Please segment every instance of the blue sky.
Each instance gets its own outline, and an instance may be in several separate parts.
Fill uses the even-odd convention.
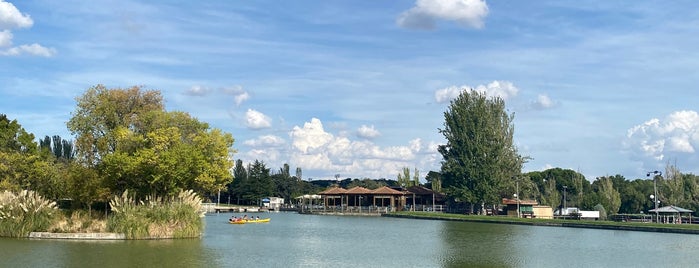
[[[515,142],[521,153],[532,157],[524,172],[556,167],[580,170],[590,181],[599,176],[622,174],[629,179],[643,178],[648,170],[663,170],[668,161],[684,172],[699,173],[699,121],[697,91],[699,83],[699,4],[695,1],[484,1],[473,0],[317,1],[162,1],[98,0],[92,1],[0,0],[0,112],[17,121],[38,137],[57,134],[70,137],[65,125],[75,108],[75,98],[97,83],[112,88],[140,85],[163,92],[167,109],[184,111],[235,136],[235,159],[262,160],[275,171],[284,163],[303,168],[303,178],[328,179],[339,173],[343,178],[395,178],[402,167],[418,168],[423,176],[430,170],[439,170],[441,157],[435,147],[446,142],[438,132],[450,99],[463,90],[479,90],[505,99],[509,110],[515,113]]]

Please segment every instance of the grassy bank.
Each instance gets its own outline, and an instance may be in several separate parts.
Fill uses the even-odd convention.
[[[31,232],[70,233],[113,233],[124,234],[126,239],[150,239],[193,238],[200,237],[204,230],[203,214],[200,197],[192,191],[181,191],[178,195],[166,198],[151,196],[143,200],[137,200],[127,192],[115,197],[110,201],[111,213],[106,217],[101,214],[96,214],[81,210],[67,211],[59,210],[55,202],[46,199],[31,191],[22,191],[18,193],[7,191],[0,192],[0,237],[28,237]]]
[[[428,212],[396,212],[383,215],[388,217],[392,217],[435,220],[442,220],[472,222],[477,222],[503,224],[511,224],[541,226],[566,227],[617,230],[656,232],[676,233],[695,234],[699,234],[699,224],[667,224],[647,223],[625,222],[599,221],[563,220],[555,219],[530,219],[499,216],[466,215]]]

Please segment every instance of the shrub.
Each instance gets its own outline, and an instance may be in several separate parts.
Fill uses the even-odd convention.
[[[47,231],[53,222],[57,211],[56,203],[46,199],[32,191],[24,190],[18,194],[8,191],[0,192],[0,236],[19,237],[27,237],[31,231]]]
[[[201,203],[201,198],[191,190],[180,192],[177,196],[168,198],[149,196],[144,200],[138,201],[126,191],[120,196],[116,196],[109,202],[113,213],[107,220],[107,230],[114,232],[124,233],[128,239],[177,238],[199,237],[203,230]]]

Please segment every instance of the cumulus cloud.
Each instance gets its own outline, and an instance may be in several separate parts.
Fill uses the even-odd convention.
[[[0,0],[0,28],[8,29],[13,28],[27,28],[33,26],[33,22],[28,14],[23,14],[11,3]]]
[[[250,98],[250,96],[248,92],[244,90],[242,86],[238,85],[234,86],[225,88],[221,91],[225,94],[234,96],[234,99],[237,106],[241,106],[239,105]]]
[[[271,120],[269,117],[262,113],[252,109],[248,109],[245,116],[246,116],[246,125],[248,128],[255,129],[260,129],[267,128],[271,127]]]
[[[667,155],[676,155],[680,154],[692,158],[696,157],[697,149],[699,145],[699,114],[695,111],[678,111],[669,115],[662,120],[655,118],[630,128],[627,132],[626,138],[623,143],[624,147],[631,153],[632,158],[643,161],[645,164],[650,165],[666,158]]]
[[[519,91],[511,82],[505,81],[497,81],[497,80],[485,85],[479,85],[475,88],[467,85],[463,85],[459,87],[455,86],[451,86],[446,88],[435,91],[435,98],[438,103],[446,103],[459,96],[463,91],[470,90],[483,93],[490,97],[499,97],[505,100],[507,100],[517,95]]]
[[[261,160],[266,162],[270,166],[280,166],[285,163],[302,168],[305,174],[314,174],[307,177],[317,178],[331,178],[335,174],[356,178],[388,178],[395,179],[396,174],[404,167],[418,167],[425,175],[427,171],[434,169],[441,159],[437,150],[437,142],[423,142],[420,138],[407,141],[405,145],[381,147],[369,140],[352,140],[350,136],[338,136],[326,130],[320,119],[313,118],[309,121],[300,126],[294,126],[290,132],[288,142],[281,138],[273,135],[264,135],[254,139],[242,142],[246,146],[254,147],[247,151],[241,152],[241,159],[245,161]]]
[[[202,96],[206,95],[210,92],[209,89],[199,85],[194,85],[185,91],[186,96],[187,95],[196,96]]]
[[[48,48],[36,43],[19,45],[11,48],[13,35],[10,29],[19,28],[28,28],[32,26],[33,22],[29,15],[23,14],[11,3],[0,0],[0,31],[0,50],[0,55],[5,56],[16,56],[24,54],[47,57],[50,57],[56,54],[56,50],[53,48]]]
[[[316,118],[312,118],[310,122],[304,123],[303,127],[294,126],[290,134],[292,141],[292,146],[296,149],[303,153],[309,153],[309,151],[319,148],[327,144],[334,138],[332,134],[325,132],[322,122]]]
[[[362,137],[360,138],[372,139],[377,137],[381,135],[379,131],[375,129],[373,125],[371,126],[362,125],[357,131],[357,136]]]
[[[478,28],[482,28],[485,22],[483,22],[489,11],[487,4],[484,0],[417,0],[414,7],[404,12],[397,18],[396,22],[399,26],[407,28],[428,30],[429,29],[434,29],[437,20],[453,21],[463,27]]]
[[[13,36],[11,32],[8,30],[2,30],[4,31],[0,31],[0,47],[7,47],[12,45],[12,40]]]
[[[275,147],[283,145],[286,143],[284,139],[280,137],[273,135],[264,135],[255,139],[249,140],[244,141],[243,144],[253,147]]]
[[[550,97],[544,94],[539,94],[541,95],[538,95],[537,99],[531,103],[532,108],[537,110],[541,110],[553,108],[556,104]]]

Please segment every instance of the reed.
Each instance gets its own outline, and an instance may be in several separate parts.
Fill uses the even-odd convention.
[[[201,199],[193,190],[182,191],[174,197],[164,198],[150,195],[143,200],[137,200],[126,191],[120,196],[116,196],[109,202],[113,213],[107,220],[107,231],[122,233],[129,239],[187,238],[200,237],[203,230]]]
[[[24,237],[28,236],[30,232],[39,231],[46,231],[52,224],[58,211],[56,203],[46,199],[32,191],[24,190],[17,194],[9,191],[3,191],[0,195],[0,236],[11,237]]]

